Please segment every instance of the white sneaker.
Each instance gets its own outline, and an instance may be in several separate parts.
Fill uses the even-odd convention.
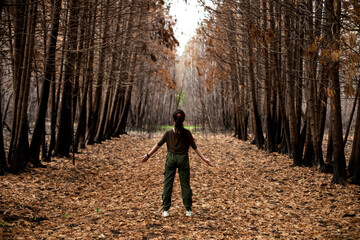
[[[168,217],[169,215],[169,211],[163,211],[162,214],[163,217]]]
[[[190,210],[191,211],[186,211],[186,216],[189,217],[193,216],[193,212]]]

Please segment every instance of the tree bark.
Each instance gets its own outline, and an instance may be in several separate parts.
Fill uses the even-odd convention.
[[[360,104],[358,104],[357,113],[356,124],[352,149],[351,156],[349,161],[349,165],[348,169],[351,177],[352,177],[352,182],[358,185],[360,185]],[[358,95],[359,93],[359,89],[357,93]]]
[[[253,131],[255,139],[255,142],[258,148],[258,149],[262,149],[264,144],[264,138],[262,128],[261,121],[257,104],[256,95],[255,76],[254,67],[255,58],[253,50],[253,44],[252,42],[254,37],[252,33],[253,29],[252,21],[248,18],[247,33],[248,38],[247,45],[249,57],[249,74],[250,88],[250,92],[252,111],[252,115],[254,123],[254,127]],[[250,11],[250,7],[251,1],[249,1],[249,9]]]
[[[65,68],[65,72],[64,79],[63,83],[62,100],[60,108],[60,115],[59,126],[56,144],[55,149],[55,155],[58,157],[66,157],[70,156],[70,148],[72,144],[73,138],[72,129],[73,131],[72,106],[73,82],[75,77],[74,72],[74,68],[76,61],[77,38],[78,32],[78,18],[79,4],[78,0],[72,0],[70,5],[69,26],[68,44],[67,61]]]
[[[356,107],[357,101],[359,97],[360,87],[360,82],[359,80],[356,92],[354,101],[352,109],[350,114],[349,121],[347,126],[345,135],[344,140],[344,148],[345,146],[349,135],[350,129],[350,127],[352,122]]]
[[[330,60],[330,78],[331,86],[333,93],[331,101],[331,116],[333,144],[334,150],[333,154],[334,160],[334,173],[332,183],[339,184],[346,184],[346,164],[345,160],[343,139],[342,130],[341,102],[340,95],[339,70],[340,66],[338,57],[335,61],[332,57]],[[333,34],[332,51],[339,52],[340,50],[340,23],[341,5],[341,1],[337,0],[330,0],[325,2],[326,4],[328,27],[332,26],[331,27]]]
[[[2,84],[1,79],[3,78],[0,78],[0,175],[4,175],[7,171],[7,165],[5,152],[4,145],[3,129],[2,112],[2,107],[1,109],[2,103],[1,91],[2,89]]]
[[[275,132],[276,128],[274,128],[274,121],[272,114],[272,110],[271,101],[273,88],[272,84],[274,76],[270,74],[275,72],[270,70],[270,63],[269,61],[273,59],[269,53],[269,48],[273,48],[272,47],[273,43],[267,43],[269,36],[265,36],[264,47],[264,60],[265,62],[264,67],[265,83],[264,81],[265,91],[265,110],[266,132],[266,142],[265,149],[267,153],[273,152],[277,150],[275,139]],[[268,16],[271,12],[267,10],[267,0],[262,0],[263,22],[263,30],[267,35],[268,29]],[[273,21],[271,27],[273,27],[272,31],[275,31],[275,26]],[[270,7],[273,8],[273,4],[272,2]]]
[[[295,81],[294,82],[295,75],[294,77],[293,60],[294,62],[293,55],[294,44],[292,38],[291,27],[292,23],[290,18],[291,12],[288,8],[285,14],[284,18],[286,30],[285,31],[287,35],[285,41],[286,48],[287,68],[287,85],[286,89],[287,95],[287,107],[289,119],[290,141],[292,150],[293,166],[302,166],[302,160],[301,155],[299,149],[299,136],[298,125],[296,116],[295,111],[295,95],[294,91]]]
[[[113,102],[114,94],[114,87],[116,78],[115,76],[115,72],[118,67],[119,63],[118,50],[112,52],[112,57],[110,67],[110,72],[108,81],[106,94],[104,104],[103,111],[100,122],[100,126],[97,133],[95,141],[99,143],[106,139],[110,139],[111,135],[112,128],[111,115],[111,110],[112,108],[111,103]],[[117,19],[115,33],[116,38],[119,38],[120,34],[121,26],[121,19],[123,15],[119,14]],[[120,46],[119,41],[115,40],[115,46]],[[120,2],[119,9],[123,8],[122,2]]]
[[[15,41],[14,48],[15,52],[14,69],[14,85],[13,122],[8,160],[11,172],[16,173],[24,169],[29,159],[28,126],[27,114],[28,104],[28,99],[30,88],[31,69],[33,58],[34,37],[37,11],[37,4],[29,0],[24,3],[23,1],[17,1],[15,8]]]
[[[40,146],[42,142],[42,138],[45,131],[45,119],[47,110],[50,88],[50,83],[55,73],[56,46],[58,33],[61,8],[62,0],[54,0],[52,4],[53,4],[53,11],[52,26],[50,40],[49,48],[47,54],[45,65],[45,69],[44,78],[41,94],[40,104],[38,109],[37,114],[34,130],[30,146],[30,150],[32,161],[36,166],[43,166],[40,162],[39,156],[40,150]]]
[[[105,12],[103,18],[105,21],[100,51],[98,71],[94,100],[94,107],[91,119],[92,119],[91,124],[88,135],[88,144],[90,145],[96,143],[95,139],[98,129],[100,125],[101,115],[101,106],[102,106],[101,102],[104,78],[104,74],[105,60],[108,50],[108,44],[107,42],[109,33],[110,23],[110,19],[108,18],[110,5],[110,0],[107,0],[105,8]]]
[[[229,47],[229,57],[230,73],[231,89],[233,109],[233,114],[235,131],[235,135],[237,135],[239,139],[242,139],[242,133],[240,125],[240,118],[241,114],[240,105],[240,95],[238,79],[238,74],[237,70],[238,70],[236,58],[236,49],[237,47],[235,31],[235,27],[234,25],[235,21],[229,5],[227,3],[226,7],[227,25],[228,28],[227,33],[227,39]]]
[[[113,130],[112,136],[117,137],[120,135],[122,113],[124,112],[125,101],[127,89],[124,85],[128,81],[129,77],[130,62],[131,54],[131,34],[135,13],[134,15],[135,5],[135,1],[129,1],[130,7],[130,13],[125,23],[125,35],[122,43],[121,50],[121,57],[120,66],[119,81],[117,85],[114,102],[112,107],[111,114],[110,123],[113,123]]]
[[[133,76],[136,64],[138,52],[137,54],[137,50],[138,51],[136,48],[132,58],[129,71],[130,72],[129,79],[129,86],[128,86],[126,91],[124,104],[122,110],[123,108],[121,115],[119,124],[115,132],[116,135],[121,135],[126,133],[125,128],[126,130],[126,124],[130,107],[131,99],[132,96],[133,82],[134,81]]]
[[[50,110],[51,119],[50,136],[51,134],[48,152],[45,160],[46,162],[50,162],[51,161],[51,157],[55,148],[56,142],[56,133],[58,114],[58,108],[60,100],[61,90],[62,89],[61,84],[62,86],[63,72],[64,67],[65,53],[67,51],[62,51],[60,68],[58,82],[56,82],[56,77],[54,74],[51,79],[50,90],[50,96],[51,112]],[[68,25],[65,25],[63,32],[64,40],[63,38],[62,45],[62,50],[66,49],[67,45]],[[67,5],[65,6],[66,12],[65,16],[66,22],[68,19],[69,11],[69,7],[70,1],[66,1]]]

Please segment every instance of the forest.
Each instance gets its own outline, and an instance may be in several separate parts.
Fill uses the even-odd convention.
[[[95,1],[4,1],[1,6],[1,103],[0,172],[18,172],[29,166],[41,166],[53,156],[68,157],[79,149],[126,133],[126,129],[154,131],[157,126],[171,124],[170,115],[177,108],[181,107],[188,111],[189,124],[196,124],[209,131],[231,131],[240,139],[249,140],[260,149],[287,154],[293,159],[294,166],[315,166],[319,171],[334,172],[333,182],[344,184],[349,173],[354,183],[360,183],[360,126],[360,114],[358,110],[360,49],[359,44],[359,3],[355,1],[238,1],[214,2],[213,8],[205,6],[209,16],[203,22],[182,56],[177,56],[176,49],[178,42],[174,36],[173,27],[176,21],[168,14],[169,6],[163,1]],[[352,152],[346,156],[344,150],[349,144]]]
[[[1,8],[1,54],[2,128],[6,133],[1,139],[1,172],[18,172],[30,165],[42,167],[42,161],[49,162],[52,156],[69,157],[72,152],[76,153],[78,149],[125,133],[129,113],[136,117],[135,126],[139,128],[152,124],[145,116],[145,105],[153,103],[150,96],[154,93],[174,84],[171,79],[169,69],[174,63],[175,55],[174,51],[177,41],[173,36],[172,21],[163,2],[153,1],[64,1],[13,1],[3,2]],[[131,111],[131,103],[140,100],[136,110]],[[168,62],[169,66],[164,66],[163,62]]]
[[[332,177],[318,186],[350,187],[355,193],[352,204],[359,200],[360,167],[360,2],[356,0],[299,0],[295,1],[273,0],[196,0],[207,14],[181,54],[177,50],[179,43],[175,36],[176,19],[170,15],[171,1],[153,0],[2,0],[0,5],[0,176],[4,181],[34,172],[34,176],[43,175],[51,178],[50,172],[69,161],[75,167],[84,160],[84,153],[91,155],[90,149],[97,149],[94,156],[109,144],[120,143],[113,147],[137,160],[147,150],[125,145],[124,139],[142,145],[142,141],[153,141],[162,129],[173,124],[171,114],[181,107],[186,113],[186,123],[207,152],[213,152],[210,147],[211,141],[222,142],[225,156],[245,144],[262,156],[283,156],[290,160],[288,166],[281,163],[285,172],[311,171],[324,180],[322,173]],[[10,222],[15,219],[6,217],[5,200],[0,205],[0,223]],[[360,230],[356,226],[347,237],[352,240]],[[228,235],[229,239],[243,238],[254,235]],[[359,224],[359,215],[354,214],[353,225]],[[270,162],[276,168],[280,166],[275,160]],[[7,198],[5,192],[0,194],[0,200]],[[144,239],[162,236],[155,233]],[[292,237],[307,237],[311,235],[292,235]],[[205,145],[209,136],[215,138]],[[356,213],[360,208],[352,205]],[[273,238],[277,234],[262,236]],[[261,168],[262,159],[256,164]],[[140,151],[137,157],[132,151]],[[216,163],[221,165],[220,156]]]

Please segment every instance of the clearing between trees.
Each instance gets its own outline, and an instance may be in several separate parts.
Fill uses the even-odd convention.
[[[166,147],[164,146],[145,164],[140,163],[141,156],[147,152],[161,138],[160,134],[150,138],[135,133],[100,144],[89,146],[76,156],[76,165],[74,166],[71,159],[55,159],[44,168],[33,169],[18,175],[0,176],[0,239],[255,239],[295,238],[300,239],[357,239],[360,235],[360,187],[352,184],[344,186],[331,184],[332,175],[321,173],[309,168],[290,167],[293,161],[286,156],[275,153],[267,154],[246,142],[224,135],[195,135],[197,144],[204,154],[217,164],[217,168],[210,168],[204,163],[190,149],[191,178],[194,217],[185,217],[185,210],[182,204],[179,180],[176,175],[170,217],[164,219],[161,215],[161,198]]]

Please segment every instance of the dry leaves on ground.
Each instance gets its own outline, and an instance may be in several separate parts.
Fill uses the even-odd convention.
[[[182,204],[178,175],[175,180],[172,206],[169,218],[161,218],[161,197],[166,150],[164,146],[147,163],[141,164],[139,159],[160,139],[160,135],[149,139],[135,134],[129,135],[89,147],[76,156],[76,165],[69,159],[54,159],[46,169],[33,169],[19,175],[9,175],[0,177],[0,239],[277,239],[357,239],[360,235],[360,187],[355,185],[339,186],[330,184],[332,175],[320,173],[308,168],[290,167],[292,161],[285,156],[276,153],[268,154],[247,143],[225,135],[206,135],[196,136],[198,145],[205,155],[217,163],[217,168],[211,168],[204,164],[190,149],[191,173],[191,183],[193,191],[193,209],[195,214],[192,218],[185,217],[185,210]]]

